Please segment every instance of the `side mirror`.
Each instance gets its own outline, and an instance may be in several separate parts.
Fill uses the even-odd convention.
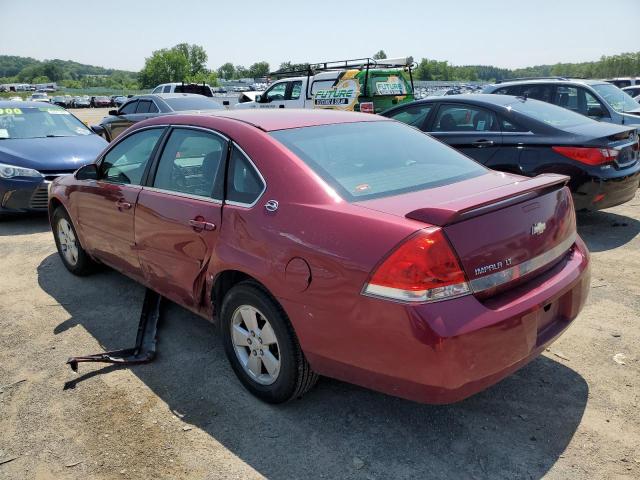
[[[93,132],[101,136],[106,137],[106,131],[104,127],[100,125],[93,125],[89,127]]]
[[[78,169],[75,173],[75,178],[78,180],[97,180],[98,174],[97,164],[88,164]]]
[[[605,112],[604,111],[600,105],[596,106],[594,106],[589,108],[587,114],[587,116],[597,118],[601,118],[605,116]]]
[[[108,115],[114,116],[118,116],[118,110],[109,110],[108,113]]]
[[[255,98],[255,102],[258,103],[262,103],[262,95],[256,95]]]

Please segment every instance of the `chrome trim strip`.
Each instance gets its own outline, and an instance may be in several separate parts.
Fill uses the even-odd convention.
[[[558,259],[566,253],[576,241],[576,232],[562,242],[551,249],[533,258],[501,271],[479,278],[474,279],[469,282],[471,289],[475,294],[505,284],[537,270]]]
[[[202,131],[206,133],[212,133],[222,138],[228,142],[233,142],[230,138],[224,134],[218,131],[211,128],[204,127],[186,124],[169,124],[168,126],[172,128],[173,130],[178,129],[186,129]]]
[[[221,200],[209,197],[202,196],[181,192],[174,191],[155,187],[146,186],[142,186],[142,190],[144,190],[161,193],[173,196],[182,197],[191,199],[200,200],[220,205],[224,202]]]
[[[236,142],[232,141],[232,146],[237,148],[245,157],[249,162],[253,168],[257,173],[263,184],[263,189],[253,202],[249,204],[241,202],[225,200],[224,204],[229,205],[242,207],[247,208],[251,208],[256,205],[265,192],[267,188],[267,183],[260,171],[252,160],[249,156]]]

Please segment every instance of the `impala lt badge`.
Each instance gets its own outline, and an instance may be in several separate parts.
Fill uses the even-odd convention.
[[[546,223],[544,222],[538,222],[531,226],[531,235],[541,235],[546,229]]]

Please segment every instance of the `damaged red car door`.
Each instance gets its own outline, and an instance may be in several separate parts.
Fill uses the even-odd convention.
[[[138,198],[135,223],[135,239],[141,264],[147,283],[150,287],[168,298],[196,311],[200,309],[204,278],[217,241],[221,218],[224,172],[228,148],[228,139],[211,131],[193,128],[182,127],[171,129],[151,170],[152,181],[142,189]]]

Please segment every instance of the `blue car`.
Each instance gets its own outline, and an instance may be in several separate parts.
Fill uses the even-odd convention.
[[[33,211],[46,211],[48,206],[48,185],[58,176],[71,174],[83,165],[93,162],[107,144],[105,140],[88,128],[79,120],[65,109],[45,103],[0,101],[0,215]]]

